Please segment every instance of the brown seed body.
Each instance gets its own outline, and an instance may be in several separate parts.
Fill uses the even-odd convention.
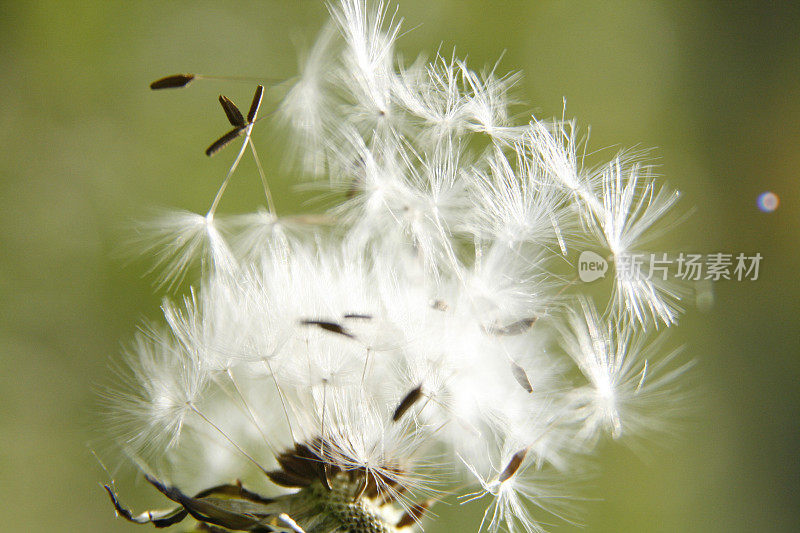
[[[397,407],[392,417],[392,421],[396,422],[418,401],[423,397],[422,386],[421,384],[406,394]]]
[[[519,451],[514,454],[506,467],[500,475],[498,480],[501,484],[514,476],[521,466],[528,452],[528,448]]]
[[[195,79],[195,74],[178,74],[176,75],[172,75],[161,78],[151,83],[149,87],[153,90],[157,90],[171,88],[180,88],[185,86]]]

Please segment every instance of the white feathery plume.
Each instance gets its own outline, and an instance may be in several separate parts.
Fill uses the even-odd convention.
[[[561,121],[550,124],[534,119],[530,123],[522,135],[522,143],[518,145],[517,151],[522,152],[530,162],[543,171],[551,180],[567,190],[580,202],[576,207],[580,209],[599,209],[600,205],[592,190],[592,184],[588,181],[587,176],[581,169],[577,152],[578,146],[576,125],[570,121]]]
[[[508,107],[511,102],[508,96],[509,91],[522,77],[518,74],[510,74],[502,78],[495,77],[494,71],[481,75],[469,69],[464,61],[458,62],[464,82],[469,91],[468,101],[464,104],[469,128],[473,131],[486,134],[495,139],[506,142],[516,140],[523,129],[519,127],[511,127],[508,114]]]
[[[288,91],[277,108],[277,115],[280,121],[292,130],[293,136],[290,146],[293,160],[299,159],[301,168],[312,175],[317,176],[324,174],[326,164],[324,153],[326,123],[333,100],[327,88],[329,74],[325,69],[332,60],[335,40],[338,36],[333,25],[327,24],[301,64],[298,78]]]
[[[569,317],[570,330],[564,334],[564,348],[576,363],[590,385],[572,391],[576,414],[582,422],[581,438],[593,440],[601,429],[616,439],[624,435],[658,431],[670,409],[659,402],[666,402],[668,397],[679,398],[676,381],[688,368],[688,363],[669,369],[668,365],[678,352],[658,357],[659,342],[648,339],[643,333],[634,330],[630,321],[619,319],[609,321],[602,319],[592,304],[587,299],[580,299],[581,311],[573,311]]]
[[[395,20],[394,16],[387,20],[388,8],[382,1],[378,1],[374,7],[366,0],[344,0],[337,5],[330,5],[329,9],[333,20],[339,27],[346,44],[343,57],[344,69],[339,72],[340,81],[350,94],[355,105],[349,108],[347,112],[354,123],[363,123],[370,127],[377,127],[392,118],[392,90],[395,74],[393,69],[394,51],[394,44],[399,34],[401,20]]]
[[[235,267],[235,261],[213,218],[186,211],[177,210],[163,213],[154,220],[139,224],[136,240],[142,243],[143,253],[153,256],[154,262],[151,271],[156,272],[159,286],[175,287],[181,283],[189,270],[200,262],[203,269],[211,269],[223,272],[231,272]]]
[[[595,234],[599,236],[611,252],[616,266],[615,274],[616,290],[614,303],[617,310],[625,310],[644,326],[649,320],[661,321],[667,325],[675,323],[680,309],[676,303],[680,297],[675,288],[654,276],[649,278],[631,271],[636,266],[625,262],[629,260],[628,255],[645,241],[654,224],[659,223],[672,208],[679,197],[679,193],[657,186],[653,180],[642,174],[644,170],[638,162],[627,163],[619,155],[602,171],[602,207],[593,207],[595,222]]]
[[[466,108],[468,100],[464,93],[461,72],[454,55],[448,60],[438,54],[430,64],[422,56],[413,64],[407,68],[400,68],[393,89],[393,94],[397,104],[413,117],[412,121],[421,124],[416,139],[420,144],[435,144],[448,137],[461,135],[468,126]]]
[[[192,413],[191,405],[200,399],[208,384],[208,377],[202,366],[196,353],[188,352],[168,334],[151,329],[137,334],[127,354],[126,368],[120,371],[121,389],[107,393],[107,399],[114,408],[114,417],[112,423],[121,435],[123,447],[134,454],[157,455],[176,446],[187,419]]]
[[[533,243],[541,245],[553,244],[560,241],[565,196],[556,185],[549,181],[547,176],[540,175],[540,167],[527,161],[523,154],[518,153],[513,165],[504,152],[496,149],[492,157],[487,157],[488,169],[475,169],[474,185],[472,189],[474,200],[480,207],[475,213],[478,218],[469,224],[472,233],[483,239],[491,239],[506,243],[510,246],[520,243]]]

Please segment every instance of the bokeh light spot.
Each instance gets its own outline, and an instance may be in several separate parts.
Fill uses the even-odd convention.
[[[759,195],[757,202],[758,207],[761,211],[766,212],[773,212],[778,208],[779,204],[779,197],[774,193],[770,191],[767,191]]]

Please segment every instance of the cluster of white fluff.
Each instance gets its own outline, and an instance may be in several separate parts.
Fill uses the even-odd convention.
[[[486,497],[490,503],[482,525],[490,530],[539,531],[548,513],[561,514],[575,479],[602,433],[616,438],[665,428],[682,368],[660,353],[655,331],[676,322],[678,294],[660,280],[615,276],[612,295],[590,297],[573,264],[579,251],[592,248],[614,261],[642,245],[674,204],[678,194],[656,185],[644,164],[623,152],[604,165],[585,168],[574,122],[529,117],[517,122],[508,106],[516,75],[498,76],[494,70],[475,72],[463,60],[441,56],[399,65],[394,49],[401,22],[381,1],[345,0],[330,6],[331,18],[272,117],[291,134],[292,160],[305,174],[326,179],[343,200],[326,214],[284,217],[273,209],[230,219],[215,216],[218,198],[207,215],[178,212],[155,222],[152,244],[167,281],[179,279],[197,262],[203,274],[188,296],[163,303],[166,325],[144,327],[129,352],[133,379],[114,397],[127,453],[185,485],[199,487],[274,466],[274,455],[293,445],[321,437],[342,461],[397,481],[407,502],[451,491],[465,502]],[[254,156],[258,125],[247,130],[237,162],[249,146]]]

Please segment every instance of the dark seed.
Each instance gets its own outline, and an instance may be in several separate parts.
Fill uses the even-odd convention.
[[[498,479],[501,484],[511,478],[518,471],[524,460],[528,451],[528,447],[515,453],[504,470],[500,475]]]
[[[245,128],[237,127],[227,133],[218,139],[207,148],[205,152],[208,157],[212,156],[231,142],[239,136],[244,130]]]
[[[185,86],[195,79],[195,74],[178,74],[176,75],[167,76],[151,83],[149,87],[153,90],[172,88],[180,88]]]
[[[223,95],[219,95],[219,101],[230,123],[235,127],[244,127],[246,124],[244,118],[236,105],[229,99]]]
[[[262,85],[258,85],[255,92],[249,111],[247,117],[247,123],[252,123],[257,115],[262,100],[264,88]]]
[[[333,322],[317,320],[302,320],[299,322],[303,325],[316,326],[326,331],[332,332],[350,338],[355,338],[355,336],[346,330],[344,327],[337,323]]]
[[[423,396],[422,389],[422,384],[413,389],[403,398],[394,412],[392,419],[395,423]]]

